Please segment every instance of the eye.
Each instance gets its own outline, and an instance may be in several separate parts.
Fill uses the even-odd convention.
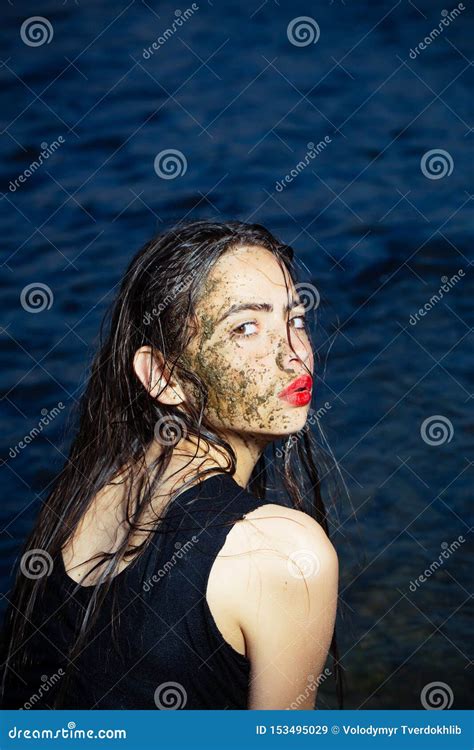
[[[301,320],[302,322],[302,324],[298,326],[294,326],[297,328],[304,329],[306,328],[306,319],[305,315],[300,315],[292,318],[291,321],[292,322],[296,320]]]
[[[231,335],[234,336],[239,336],[248,338],[252,336],[256,335],[256,332],[247,334],[243,332],[241,332],[244,327],[247,326],[255,326],[257,325],[255,321],[249,321],[240,325],[231,331]]]

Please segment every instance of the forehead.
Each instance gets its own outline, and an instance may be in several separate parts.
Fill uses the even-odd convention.
[[[279,263],[273,253],[260,246],[249,246],[243,245],[229,251],[220,257],[210,272],[206,286],[209,293],[204,295],[203,301],[206,306],[219,307],[224,303],[246,300],[271,301],[273,299],[285,300],[295,287],[286,268]]]

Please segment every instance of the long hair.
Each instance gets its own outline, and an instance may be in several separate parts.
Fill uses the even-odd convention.
[[[160,430],[183,432],[200,442],[204,439],[227,456],[230,475],[235,471],[236,457],[232,448],[205,415],[209,389],[197,374],[183,366],[184,354],[195,319],[195,311],[209,273],[220,257],[230,249],[243,245],[261,246],[271,252],[292,280],[296,279],[292,247],[279,242],[264,226],[234,221],[197,220],[179,223],[147,242],[131,261],[123,277],[119,291],[100,328],[99,347],[93,360],[87,384],[78,406],[78,426],[66,463],[54,482],[23,550],[46,551],[53,560],[71,538],[98,492],[119,479],[124,485],[124,510],[126,532],[115,552],[100,553],[89,559],[100,558],[87,575],[102,566],[96,585],[90,587],[91,595],[81,621],[78,635],[67,657],[73,663],[95,621],[120,563],[129,557],[141,554],[152,536],[130,550],[130,539],[134,532],[144,530],[139,521],[144,517],[173,453],[173,441],[162,440],[163,450],[152,463],[145,462],[145,454]],[[322,499],[318,463],[323,451],[318,449],[310,430],[303,430],[286,443],[280,461],[276,461],[274,444],[272,465],[293,506],[312,515],[329,535],[325,506]],[[41,599],[47,576],[25,576],[20,569],[14,580],[5,626],[8,646],[3,667],[2,690],[10,667],[18,673],[27,667],[31,615]],[[176,366],[182,379],[192,385],[197,400],[185,411],[177,406],[162,404],[147,391],[133,369],[134,354],[143,345],[160,351],[171,374]],[[247,489],[259,499],[265,499],[268,463],[264,451],[255,466]],[[342,674],[334,631],[331,647],[339,706],[343,705]],[[209,470],[196,478],[205,477]]]

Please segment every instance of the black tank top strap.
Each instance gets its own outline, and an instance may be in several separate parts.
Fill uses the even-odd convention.
[[[166,510],[159,528],[154,549],[147,561],[146,569],[148,573],[153,569],[170,571],[172,566],[179,563],[179,569],[201,590],[206,585],[213,562],[224,544],[228,534],[236,522],[242,519],[249,512],[265,502],[256,498],[238,484],[229,473],[213,474],[200,483],[188,488],[172,501]]]

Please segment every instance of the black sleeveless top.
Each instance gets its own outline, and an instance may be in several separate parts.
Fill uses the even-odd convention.
[[[229,474],[214,474],[184,491],[167,506],[164,516],[146,549],[115,577],[81,653],[72,664],[66,659],[73,637],[77,636],[82,613],[94,587],[77,585],[66,573],[61,553],[53,562],[53,570],[46,583],[45,593],[38,604],[33,625],[40,629],[27,641],[28,666],[18,675],[8,672],[2,708],[71,709],[247,709],[250,662],[224,639],[213,617],[205,595],[211,567],[233,524],[253,509],[269,501],[259,500],[238,485]],[[115,596],[117,600],[115,612],[118,649],[112,638],[112,600]],[[61,680],[68,688],[60,694]]]

